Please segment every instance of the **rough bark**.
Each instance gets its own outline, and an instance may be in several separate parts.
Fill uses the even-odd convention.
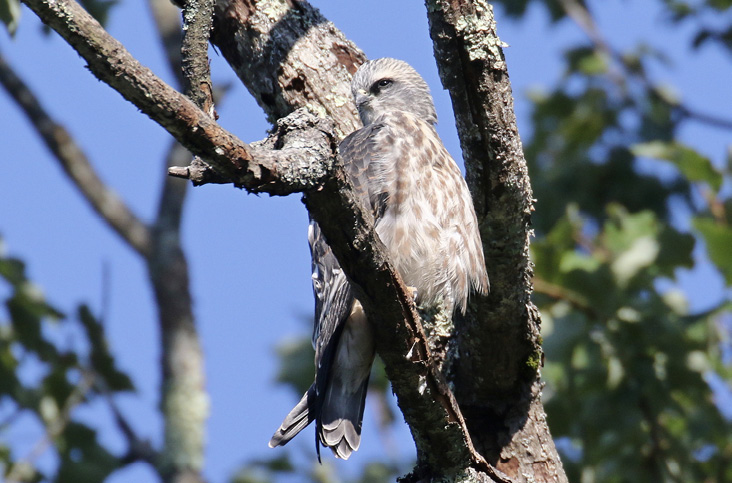
[[[452,362],[452,377],[457,397],[480,452],[515,481],[566,481],[562,466],[549,432],[540,398],[539,367],[542,359],[539,312],[530,300],[532,268],[529,257],[530,220],[533,198],[515,118],[511,88],[501,42],[497,35],[491,6],[484,1],[426,0],[431,35],[443,85],[449,90],[453,104],[470,187],[480,223],[491,286],[490,296],[473,299],[466,317],[456,320],[457,351]]]
[[[471,415],[469,422],[482,452],[518,481],[563,481],[565,477],[548,429],[540,399],[539,367],[541,360],[538,313],[529,299],[531,270],[528,253],[532,196],[515,121],[510,85],[490,7],[484,2],[427,3],[436,54],[445,87],[450,89],[466,162],[467,176],[479,215],[492,288],[489,297],[473,298],[467,317],[456,321],[457,331],[452,353],[462,355],[449,362],[455,378],[452,382],[460,395],[459,401]],[[320,49],[320,45],[338,45],[340,49],[352,48],[341,33],[319,20],[310,24],[301,19],[320,19],[320,14],[306,2],[296,2],[295,12],[279,10],[275,18],[266,17],[276,0],[220,0],[217,4],[214,41],[271,119],[284,116],[293,108],[318,101],[328,103],[334,99],[316,94],[325,90],[317,84],[321,72],[338,71],[340,62],[350,73],[353,60],[362,58],[362,53],[355,49],[332,58],[332,49]],[[286,89],[302,70],[298,59],[302,56],[321,66],[315,76],[299,84],[303,89]],[[267,52],[278,52],[277,63],[268,61]],[[289,55],[289,49],[297,43],[298,55]],[[286,32],[286,41],[278,42],[280,32]],[[332,78],[327,76],[323,86],[332,86]],[[336,112],[327,103],[323,108],[325,112]],[[233,37],[223,36],[222,32],[236,32]],[[299,41],[293,32],[308,39]]]
[[[263,109],[272,123],[300,107],[308,107],[320,115],[333,119],[339,139],[361,126],[350,92],[350,77],[366,59],[365,55],[316,9],[306,2],[294,0],[220,0],[216,2],[212,40]]]
[[[183,7],[183,36],[181,48],[181,64],[184,80],[185,93],[199,108],[214,118],[213,86],[211,80],[208,53],[209,37],[212,26],[214,0],[186,0]]]

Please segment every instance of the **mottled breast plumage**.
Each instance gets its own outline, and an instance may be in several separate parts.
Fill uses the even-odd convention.
[[[467,186],[456,164],[445,148],[432,125],[405,111],[390,111],[375,117],[373,123],[354,133],[341,144],[341,152],[350,175],[363,199],[368,202],[377,217],[376,230],[389,251],[395,266],[407,285],[417,289],[418,303],[425,305],[443,304],[450,309],[457,308],[464,309],[471,287],[484,294],[487,290],[488,283],[475,213]]]

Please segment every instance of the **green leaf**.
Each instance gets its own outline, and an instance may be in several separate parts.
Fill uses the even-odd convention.
[[[6,26],[11,36],[13,36],[17,28],[21,13],[20,3],[19,0],[0,0],[0,19]]]
[[[637,156],[659,159],[668,161],[674,164],[687,179],[693,182],[706,182],[716,193],[720,188],[723,181],[722,174],[718,172],[709,159],[703,156],[696,151],[677,142],[652,141],[647,143],[638,144],[632,147],[632,152]]]
[[[589,76],[602,74],[607,71],[607,63],[605,58],[593,48],[589,47],[580,47],[570,50],[565,54],[567,59],[568,65],[570,72],[577,72]]]
[[[61,458],[56,481],[62,482],[93,483],[104,481],[109,474],[120,466],[119,460],[98,443],[96,431],[82,424],[71,421],[56,442]]]
[[[16,286],[25,280],[25,266],[23,262],[17,259],[11,258],[0,258],[0,276],[6,279],[11,285]]]
[[[695,245],[695,240],[694,236],[688,233],[682,233],[665,224],[661,229],[659,236],[659,240],[661,247],[657,262],[661,274],[671,277],[674,273],[675,269],[681,267],[692,268],[694,264],[692,253]]]
[[[101,323],[93,316],[89,308],[85,305],[81,305],[78,310],[78,316],[80,321],[86,332],[90,345],[90,361],[94,371],[103,378],[110,390],[115,391],[125,391],[134,389],[132,382],[128,375],[117,369],[114,359],[109,351]]]
[[[716,223],[713,219],[697,217],[693,221],[694,228],[700,232],[704,238],[707,248],[707,252],[711,260],[724,276],[728,284],[732,284],[732,227]]]
[[[655,262],[660,250],[659,244],[656,238],[652,236],[643,236],[636,239],[629,248],[620,254],[612,263],[611,268],[621,287],[626,285],[628,281],[636,275],[640,270],[649,266]]]

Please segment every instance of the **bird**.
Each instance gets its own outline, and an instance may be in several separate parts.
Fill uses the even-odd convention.
[[[356,193],[374,215],[376,232],[386,247],[396,270],[410,289],[419,307],[441,306],[451,315],[457,308],[464,313],[471,289],[480,294],[488,294],[489,283],[476,214],[468,187],[457,165],[444,146],[435,129],[437,115],[428,84],[407,62],[391,58],[381,58],[364,62],[352,77],[351,90],[363,127],[350,134],[339,145],[340,156]],[[286,417],[269,442],[270,447],[283,446],[312,422],[316,421],[316,451],[320,461],[320,446],[329,447],[337,458],[348,459],[359,447],[368,381],[375,353],[374,335],[368,317],[316,222],[312,221],[307,230],[312,259],[312,278],[315,301],[315,315],[312,342],[315,349],[315,381],[292,411]]]

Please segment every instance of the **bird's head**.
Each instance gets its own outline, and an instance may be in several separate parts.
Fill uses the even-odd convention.
[[[437,123],[437,116],[428,85],[423,79],[410,65],[403,61],[390,58],[382,58],[369,61],[360,66],[353,78],[351,85],[352,91],[360,117],[364,125],[368,125],[381,114],[396,111],[404,111],[412,113],[428,123],[433,124]]]

